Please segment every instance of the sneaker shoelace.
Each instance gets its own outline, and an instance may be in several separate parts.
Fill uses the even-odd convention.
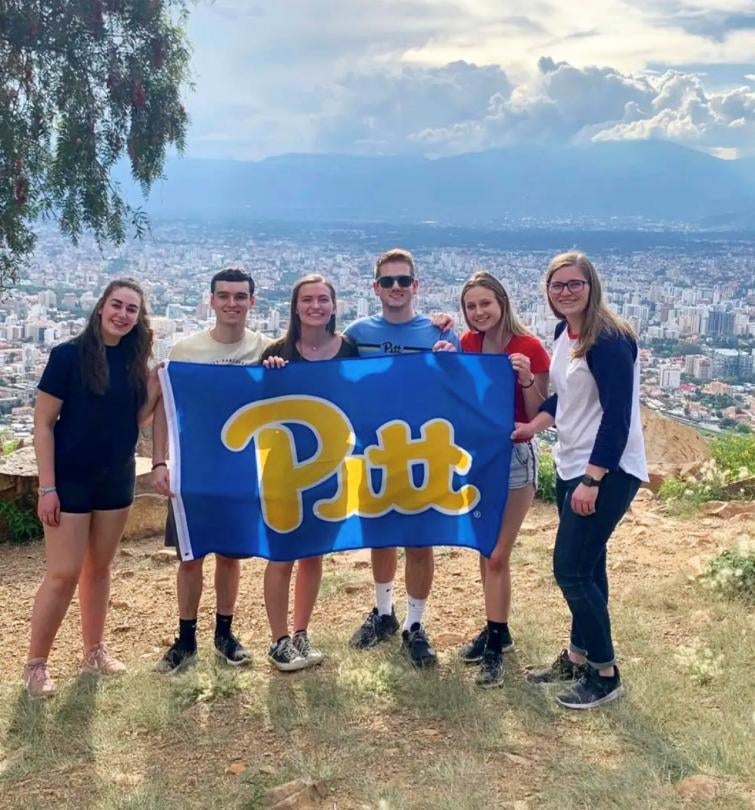
[[[26,664],[25,667],[24,677],[25,685],[29,686],[39,684],[43,684],[50,681],[46,660],[37,660]]]
[[[296,636],[297,643],[294,645],[302,656],[306,658],[311,654],[312,646],[306,633],[303,633]]]

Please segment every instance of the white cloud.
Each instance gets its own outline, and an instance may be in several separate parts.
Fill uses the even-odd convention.
[[[711,150],[752,147],[752,103],[755,57],[753,0],[584,0],[579,5],[565,0],[532,0],[518,16],[496,0],[297,0],[296,4],[255,2],[251,0],[217,0],[194,7],[190,20],[197,91],[187,100],[192,119],[188,150],[191,155],[254,158],[290,151],[417,152],[435,155],[513,144],[539,142],[561,143],[590,139],[664,137]],[[706,66],[744,66],[724,88],[705,78]],[[667,71],[666,66],[695,65],[695,69]],[[660,76],[646,69],[650,64],[662,65]]]
[[[461,119],[457,108],[455,117],[444,124],[437,124],[438,115],[422,113],[433,108],[419,105],[403,120],[400,130],[387,123],[394,151],[420,151],[433,156],[504,146],[537,143],[563,143],[597,140],[662,138],[704,149],[733,148],[748,149],[755,141],[755,89],[744,86],[729,91],[707,92],[699,75],[669,71],[660,76],[623,74],[612,68],[578,68],[563,62],[557,64],[550,57],[539,60],[539,73],[533,81],[516,86],[510,91],[491,94],[483,112],[479,91],[476,104],[482,112]],[[348,122],[349,132],[360,131],[361,110],[371,109],[367,82],[358,82],[361,92],[358,105],[346,106],[334,121]],[[350,151],[377,152],[372,142],[353,142]],[[408,97],[394,86],[392,96],[395,105]],[[457,78],[477,77],[473,66],[468,66]],[[455,87],[456,95],[463,94],[463,87]]]

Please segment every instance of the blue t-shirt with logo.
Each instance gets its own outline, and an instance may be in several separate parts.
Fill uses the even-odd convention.
[[[413,352],[429,351],[438,340],[450,341],[459,351],[459,340],[454,330],[442,330],[432,324],[431,319],[423,315],[415,315],[411,320],[401,323],[391,323],[381,315],[373,315],[356,321],[347,327],[344,334],[357,344],[360,356],[372,356],[389,355]]]

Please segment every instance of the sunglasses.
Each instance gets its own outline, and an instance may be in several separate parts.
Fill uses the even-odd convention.
[[[396,282],[400,288],[408,288],[414,283],[414,277],[410,275],[399,275],[397,276],[382,276],[377,279],[377,284],[384,289],[392,289]]]

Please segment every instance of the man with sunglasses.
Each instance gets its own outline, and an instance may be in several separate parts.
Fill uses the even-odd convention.
[[[392,249],[378,258],[375,266],[373,288],[382,305],[381,314],[360,319],[349,326],[343,333],[357,344],[360,356],[374,356],[400,354],[412,352],[458,350],[458,338],[451,328],[443,329],[427,316],[416,314],[414,304],[418,286],[413,255],[404,249]],[[434,570],[433,548],[406,548],[405,579],[407,595],[407,611],[402,630],[402,648],[409,661],[417,668],[436,665],[437,655],[429,642],[422,623],[426,602],[431,588]],[[351,639],[351,645],[358,649],[370,648],[394,635],[399,627],[393,604],[394,581],[397,568],[397,552],[395,548],[371,549],[372,567],[376,598],[376,604]],[[443,319],[447,327],[449,318]]]

